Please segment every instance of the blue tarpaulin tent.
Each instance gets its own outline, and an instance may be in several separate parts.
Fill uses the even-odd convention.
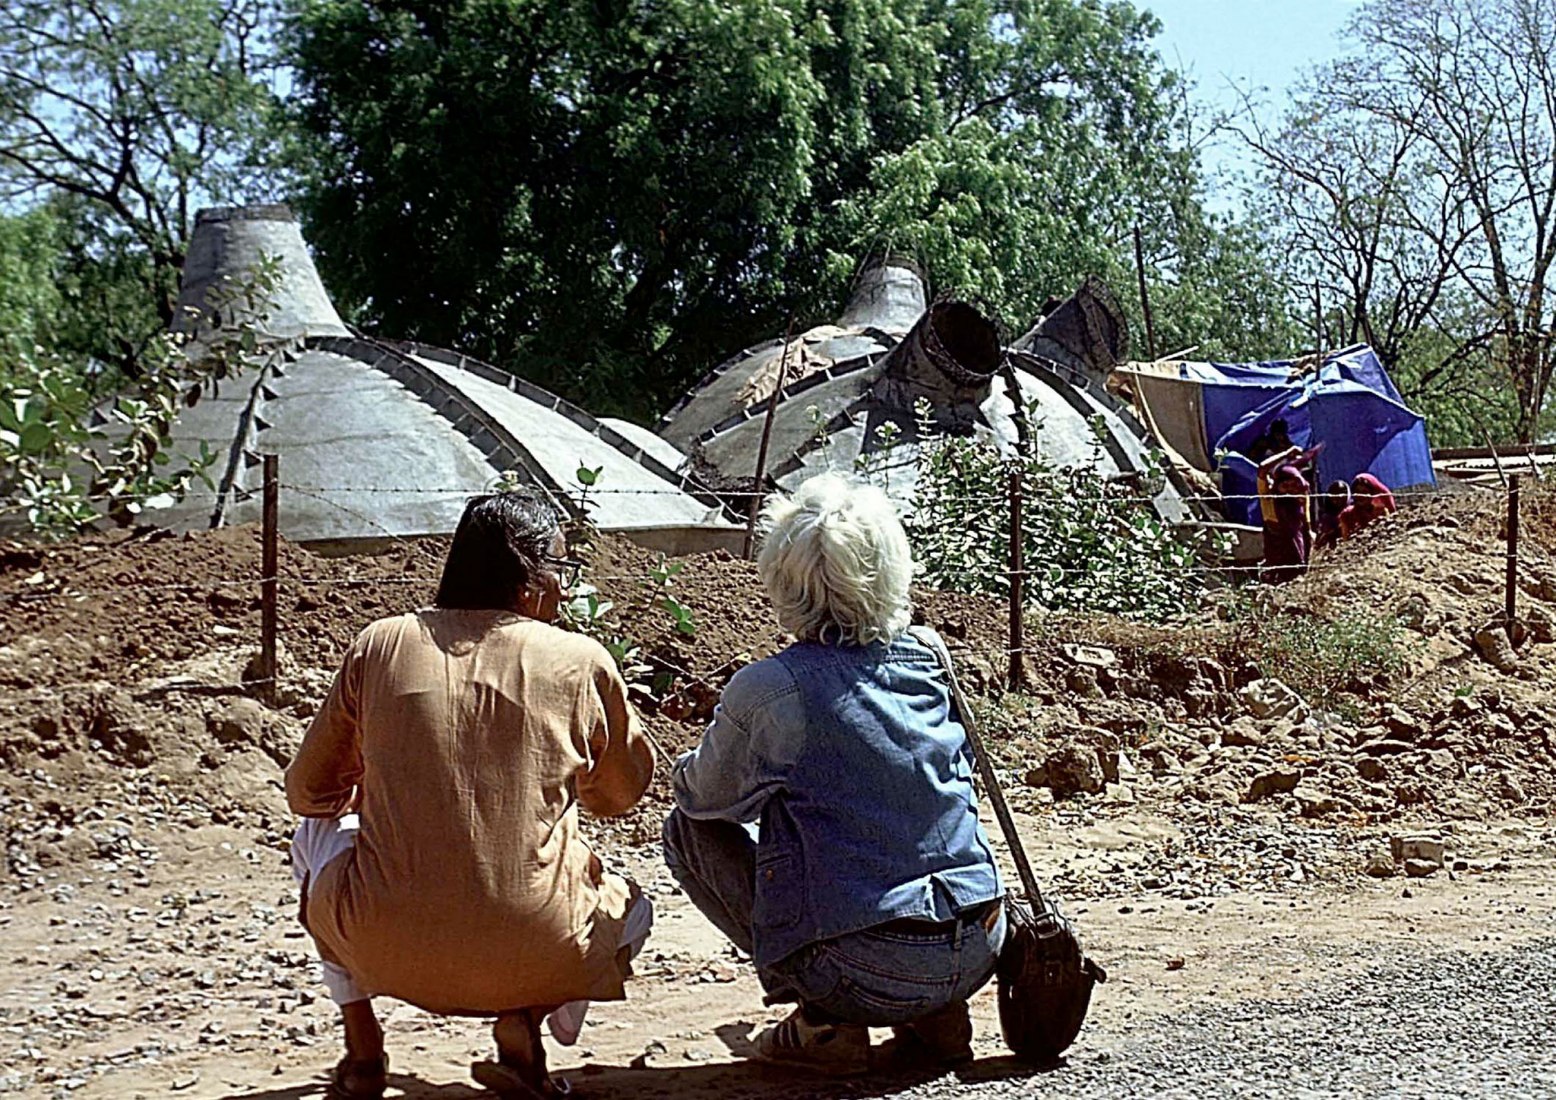
[[[1319,447],[1316,492],[1334,480],[1349,480],[1367,471],[1395,491],[1436,487],[1423,418],[1408,409],[1372,349],[1362,344],[1327,356],[1319,371],[1300,374],[1290,361],[1247,364],[1176,363],[1176,377],[1142,378],[1154,421],[1167,442],[1184,456],[1205,456],[1220,474],[1227,517],[1235,521],[1256,525],[1261,521],[1256,495],[1256,465],[1245,456],[1276,420],[1285,420],[1292,442],[1305,448]]]

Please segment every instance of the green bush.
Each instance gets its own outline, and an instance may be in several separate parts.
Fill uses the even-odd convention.
[[[1054,611],[1107,613],[1159,621],[1194,609],[1205,584],[1200,552],[1211,548],[1208,537],[1185,534],[1162,521],[1144,499],[1160,488],[1160,475],[1145,479],[1148,483],[1111,481],[1098,463],[1064,468],[1039,453],[1019,460],[1003,457],[991,442],[969,437],[937,435],[921,407],[915,463],[917,476],[912,512],[905,522],[925,584],[939,589],[1005,597],[1009,592],[1009,472],[1019,464],[1023,489],[1023,556],[1026,601],[1032,606]],[[873,480],[884,480],[894,464],[891,453],[898,429],[882,440],[883,448],[861,463],[860,473]]]
[[[170,432],[181,407],[201,400],[206,384],[295,355],[296,341],[260,337],[268,301],[280,279],[276,259],[265,256],[252,272],[215,292],[207,308],[214,325],[228,324],[207,333],[196,354],[189,354],[184,336],[165,331],[154,338],[141,356],[140,372],[107,400],[90,385],[91,369],[43,349],[4,351],[0,373],[7,381],[0,407],[0,512],[22,514],[35,532],[53,536],[68,535],[106,516],[129,522],[155,497],[180,499],[197,484],[215,488],[208,471],[221,457],[202,442],[199,455],[176,454],[168,448]]]
[[[1408,634],[1395,618],[1365,610],[1347,611],[1334,618],[1271,609],[1257,600],[1245,606],[1235,623],[1236,649],[1256,665],[1264,676],[1280,680],[1314,704],[1343,713],[1357,709],[1340,696],[1363,692],[1373,678],[1397,676],[1409,663]]]

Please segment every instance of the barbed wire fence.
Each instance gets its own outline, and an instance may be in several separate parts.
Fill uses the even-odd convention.
[[[261,567],[259,577],[160,583],[126,583],[104,588],[81,587],[59,577],[33,591],[18,587],[0,598],[14,605],[53,600],[81,601],[126,593],[164,594],[259,589],[261,622],[259,658],[245,685],[273,704],[281,682],[277,653],[280,628],[280,590],[283,583],[305,589],[398,586],[433,587],[442,579],[436,574],[317,578],[280,575],[280,503],[283,492],[323,503],[372,528],[392,544],[413,544],[422,537],[397,534],[368,512],[345,504],[340,498],[384,494],[435,495],[462,501],[473,495],[469,487],[446,488],[367,485],[324,486],[281,482],[277,455],[265,455],[261,487],[244,491],[245,500],[258,496],[261,504]],[[1026,487],[1020,467],[1010,469],[1006,494],[969,493],[956,498],[990,513],[1004,510],[1008,523],[1009,554],[1007,563],[1009,636],[1005,650],[1007,683],[1016,690],[1025,683],[1025,656],[1038,652],[1025,643],[1025,602],[1034,579],[1056,585],[1094,574],[1090,566],[1029,565],[1024,559]],[[1506,531],[1504,608],[1502,617],[1510,633],[1518,621],[1520,476],[1512,472],[1505,482]],[[1259,563],[1199,562],[1185,565],[1158,565],[1163,573],[1227,581],[1256,579],[1265,568]],[[656,653],[653,660],[684,681],[683,689],[708,683],[729,665],[699,675]],[[589,488],[588,497],[665,495],[684,499],[682,488]],[[1070,499],[1147,505],[1157,502],[1160,495],[1109,493]],[[1258,494],[1174,496],[1187,505],[1259,501]],[[730,491],[717,494],[730,502],[747,501],[754,511],[770,493],[757,491]],[[641,574],[588,573],[589,582],[642,582]],[[1439,490],[1419,489],[1392,493],[1397,500],[1440,498]],[[1344,563],[1310,560],[1305,572],[1318,573],[1349,568]],[[182,500],[216,500],[222,493],[191,491]],[[0,506],[0,515],[25,511],[26,505]]]

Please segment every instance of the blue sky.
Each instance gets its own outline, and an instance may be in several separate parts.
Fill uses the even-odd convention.
[[[1164,26],[1155,42],[1168,65],[1186,72],[1196,85],[1192,100],[1211,109],[1233,109],[1242,103],[1233,86],[1266,89],[1260,94],[1268,114],[1277,110],[1289,88],[1304,68],[1339,55],[1344,49],[1338,35],[1352,13],[1360,6],[1359,0],[1134,0],[1136,6],[1151,11]],[[1230,138],[1205,149],[1204,162],[1210,171],[1235,171],[1248,163]]]

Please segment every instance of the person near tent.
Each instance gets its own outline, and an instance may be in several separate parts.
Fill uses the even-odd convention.
[[[1259,435],[1250,448],[1248,457],[1257,465],[1272,455],[1293,449],[1293,442],[1290,436],[1288,422],[1283,418],[1277,418],[1271,422],[1267,430]]]
[[[614,662],[598,641],[553,626],[565,588],[576,580],[577,563],[568,560],[557,513],[540,494],[524,490],[471,499],[456,529],[432,608],[377,620],[357,637],[284,778],[289,807],[303,819],[291,848],[294,875],[303,890],[299,916],[322,956],[325,986],[342,1013],[346,1050],[331,1079],[329,1095],[340,1100],[382,1097],[388,1064],[371,997],[388,995],[439,1014],[495,1017],[496,1059],[471,1066],[477,1081],[507,1100],[537,1100],[551,1092],[539,1030],[544,1018],[559,1043],[576,1041],[589,1000],[621,1000],[631,958],[649,933],[652,908],[633,883],[607,871],[579,833],[579,806],[601,816],[625,813],[639,801],[653,776],[653,756]]]
[[[1341,539],[1340,516],[1351,505],[1352,497],[1350,485],[1342,479],[1330,483],[1325,493],[1315,498],[1313,551],[1323,550],[1337,543]]]
[[[770,1003],[798,1003],[789,1016],[757,1037],[757,1052],[764,1059],[837,1075],[861,1074],[870,1067],[869,1027],[893,1027],[892,1060],[947,1065],[972,1059],[968,998],[992,977],[1005,934],[1000,876],[977,813],[970,744],[953,707],[942,667],[927,641],[910,633],[912,556],[894,504],[879,490],[824,473],[767,506],[758,570],[780,623],[798,642],[735,673],[700,744],[677,761],[671,774],[675,805],[664,826],[665,861],[689,898],[741,951],[751,954]]]
[[[1268,457],[1258,466],[1257,483],[1264,528],[1264,567],[1259,575],[1265,583],[1278,584],[1294,579],[1306,570],[1311,550],[1308,510],[1308,483],[1296,464],[1304,454],[1300,448],[1293,446]]]
[[[1364,473],[1356,476],[1351,483],[1352,503],[1340,516],[1341,537],[1347,538],[1374,521],[1397,511],[1397,506],[1391,491],[1373,474]]]

